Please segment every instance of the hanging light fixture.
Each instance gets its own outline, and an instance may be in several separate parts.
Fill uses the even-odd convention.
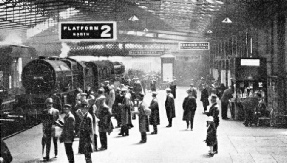
[[[226,23],[229,24],[233,22],[227,17],[222,21],[222,23]]]
[[[207,32],[208,34],[212,34],[214,32],[212,30],[208,30]]]
[[[128,19],[128,20],[133,21],[138,21],[139,20],[137,16],[133,15],[133,16]]]

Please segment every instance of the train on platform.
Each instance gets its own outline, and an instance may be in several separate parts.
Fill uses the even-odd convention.
[[[35,48],[22,45],[0,44],[0,57],[1,55],[0,64],[0,119],[1,137],[5,137],[25,128],[24,124],[25,120],[23,114],[18,114],[18,111],[13,109],[17,101],[16,96],[25,93],[25,90],[22,84],[21,79],[22,70],[25,65],[29,62],[35,58],[37,58],[37,54]]]
[[[25,60],[25,64],[16,66],[15,71],[18,74],[13,77],[7,76],[8,71],[13,68],[13,64],[8,68],[5,69],[5,64],[1,62],[0,77],[2,71],[4,81],[9,82],[3,85],[12,89],[12,85],[17,85],[15,81],[19,81],[17,89],[22,91],[9,90],[5,89],[0,93],[2,102],[1,109],[1,125],[9,125],[8,122],[11,121],[12,117],[16,117],[22,121],[21,123],[30,126],[37,124],[40,122],[42,111],[45,107],[44,101],[45,103],[46,98],[50,97],[54,99],[54,104],[57,109],[62,110],[64,103],[75,104],[77,88],[84,90],[89,86],[93,90],[97,90],[104,81],[110,81],[110,83],[114,83],[119,82],[123,73],[125,72],[125,67],[123,63],[106,60],[98,61],[100,60],[87,61],[76,58],[68,57],[64,58],[58,57],[49,57],[33,55],[33,57],[29,57]],[[9,106],[4,105],[8,102],[4,97],[9,97],[12,102]],[[19,51],[19,57],[21,57],[21,51]],[[84,60],[85,56],[80,57]]]

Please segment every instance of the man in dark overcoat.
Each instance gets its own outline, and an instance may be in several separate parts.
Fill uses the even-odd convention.
[[[64,142],[66,153],[66,154],[68,158],[69,163],[74,163],[74,154],[73,149],[72,147],[75,135],[75,118],[73,114],[71,112],[71,105],[67,104],[65,104],[63,108],[64,113],[66,114],[64,118],[64,122],[63,129],[62,133],[60,137],[60,142]]]
[[[141,134],[141,139],[140,143],[146,143],[147,139],[147,135],[146,132],[149,132],[149,123],[148,116],[145,110],[146,110],[147,106],[143,100],[144,99],[144,95],[143,93],[139,93],[139,104],[138,111],[139,115],[138,113],[139,119],[139,130]]]
[[[156,81],[157,80],[153,79],[151,81],[151,85],[150,83],[151,87],[151,91],[156,91]]]
[[[97,107],[96,115],[99,120],[98,124],[99,126],[99,133],[100,137],[101,147],[99,150],[105,150],[108,148],[107,144],[108,142],[107,137],[107,133],[111,133],[113,128],[111,120],[111,116],[112,116],[111,110],[105,102],[106,97],[103,95],[99,97],[98,96],[99,104],[100,104],[98,108]]]
[[[230,119],[227,116],[227,115],[229,100],[234,97],[233,96],[234,89],[233,91],[232,87],[229,88],[225,90],[224,91],[221,98],[221,115],[222,119]]]
[[[82,122],[81,120],[80,128],[80,132],[79,137],[80,135],[79,146],[79,154],[84,154],[85,156],[86,163],[92,163],[91,156],[92,151],[93,153],[92,146],[92,140],[94,136],[93,133],[93,123],[92,125],[93,119],[91,115],[88,111],[89,110],[88,103],[87,101],[82,101],[82,103],[81,108],[84,115]]]
[[[52,136],[53,138],[54,147],[55,157],[56,157],[58,152],[57,143],[58,138],[53,136],[55,132],[55,123],[59,118],[59,110],[54,108],[53,105],[53,99],[51,98],[47,98],[45,102],[47,108],[43,111],[43,117],[42,121],[43,125],[43,130],[42,147],[43,151],[45,146],[46,146],[46,157],[42,158],[47,161],[50,159],[49,154],[50,156],[51,140]]]
[[[183,114],[183,120],[186,121],[187,125],[187,129],[189,128],[189,124],[190,124],[190,128],[192,132],[193,131],[193,127],[194,117],[196,111],[197,105],[195,97],[193,95],[191,90],[187,90],[188,95],[184,100],[182,106],[184,111]]]
[[[122,102],[118,104],[120,105],[119,106],[121,110],[121,124],[122,122],[121,130],[119,134],[120,135],[125,136],[129,136],[129,126],[131,122],[130,121],[131,118],[129,118],[130,114],[129,115],[130,109],[129,111],[130,107],[130,98],[127,94],[127,88],[123,87],[125,88],[122,88],[121,93],[122,91],[122,96],[124,97]]]
[[[170,86],[171,92],[174,97],[175,100],[176,98],[176,86],[173,80],[170,84]]]
[[[190,85],[189,91],[190,89],[192,93],[192,94],[196,99],[197,97],[197,92],[195,86],[194,88],[194,84],[193,81]]]
[[[175,107],[174,98],[172,94],[171,93],[171,89],[169,88],[166,89],[167,94],[165,102],[165,107],[167,116],[169,123],[166,127],[172,127],[172,117],[173,119],[176,115],[175,114]]]
[[[120,88],[117,88],[115,94],[115,101],[113,105],[112,112],[117,122],[117,127],[120,127],[121,125],[121,110],[119,106],[119,103],[123,103],[122,102],[124,98],[125,97],[121,95],[121,91]]]
[[[207,85],[205,84],[204,83],[203,88],[201,92],[201,97],[200,101],[202,101],[203,106],[204,110],[203,114],[204,113],[207,111],[207,108],[209,104],[209,99],[208,101],[209,94],[207,89]]]
[[[154,131],[150,134],[157,134],[158,131],[157,126],[158,125],[160,124],[159,109],[158,101],[156,95],[157,97],[157,93],[156,92],[152,92],[152,99],[151,103],[149,107],[151,110],[150,120],[150,124],[153,125],[153,129]]]

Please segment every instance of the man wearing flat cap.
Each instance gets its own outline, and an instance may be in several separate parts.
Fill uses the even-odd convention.
[[[149,116],[146,112],[147,106],[143,100],[144,99],[144,95],[143,93],[139,93],[139,105],[138,109],[139,123],[139,130],[141,134],[141,139],[140,143],[146,143],[147,139],[147,135],[146,132],[149,132],[149,123],[148,116]]]
[[[65,104],[63,108],[64,113],[66,114],[64,118],[64,122],[63,129],[62,133],[60,137],[60,142],[64,142],[66,153],[66,154],[68,158],[69,163],[74,163],[74,154],[73,149],[72,147],[75,135],[75,118],[73,114],[71,112],[71,105],[67,104]]]
[[[91,115],[88,111],[89,110],[88,103],[86,100],[84,101],[82,101],[81,109],[83,114],[83,119],[81,122],[80,126],[80,130],[79,137],[80,137],[79,142],[79,149],[78,153],[80,154],[84,154],[85,156],[86,163],[92,163],[91,154],[93,152],[92,147],[92,140],[94,136],[93,133],[93,119]]]
[[[118,104],[121,110],[121,124],[122,122],[121,130],[119,134],[120,135],[125,136],[129,136],[129,127],[131,124],[131,118],[129,113],[130,111],[130,98],[127,94],[127,88],[123,87],[125,88],[122,88],[121,93],[122,91],[123,100],[122,102]]]
[[[156,95],[157,97],[157,93],[156,92],[152,92],[152,99],[151,103],[149,107],[151,110],[150,120],[150,124],[153,125],[153,129],[154,131],[150,134],[157,134],[158,131],[157,126],[158,125],[160,124],[159,108],[158,101]]]
[[[193,81],[190,85],[189,91],[190,89],[192,93],[192,94],[196,99],[197,97],[197,92],[195,86],[194,88],[194,84]]]
[[[167,94],[165,103],[165,107],[168,120],[169,124],[165,127],[172,127],[172,118],[176,117],[175,116],[175,109],[174,98],[172,94],[171,93],[171,89],[169,88],[167,88],[166,91]]]
[[[113,127],[111,120],[111,116],[112,116],[111,110],[105,102],[106,98],[104,95],[102,95],[98,97],[99,105],[99,106],[96,111],[96,115],[99,120],[98,124],[99,128],[99,133],[101,145],[101,148],[98,150],[106,150],[108,147],[107,133],[111,134]]]
[[[54,151],[55,157],[57,157],[58,151],[57,144],[57,140],[58,140],[53,133],[55,133],[55,123],[59,118],[59,110],[55,109],[53,106],[53,99],[51,98],[47,98],[45,102],[46,106],[46,108],[47,109],[43,110],[43,122],[42,120],[43,126],[43,130],[42,147],[42,153],[44,150],[45,144],[46,146],[46,156],[42,159],[47,160],[49,160],[50,159],[49,154],[50,156],[51,139],[53,136]]]

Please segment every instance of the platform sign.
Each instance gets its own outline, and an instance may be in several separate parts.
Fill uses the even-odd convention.
[[[113,41],[117,40],[117,26],[116,22],[112,21],[99,21],[101,22],[94,21],[90,21],[88,22],[61,22],[59,25],[59,33],[60,41],[89,41],[98,42]]]
[[[179,42],[179,50],[208,50],[210,49],[210,45],[209,42]]]
[[[153,55],[157,56],[165,54],[164,53],[164,51],[162,50],[130,50],[129,53],[129,55],[137,55],[142,56],[149,55],[147,56],[152,55]]]

